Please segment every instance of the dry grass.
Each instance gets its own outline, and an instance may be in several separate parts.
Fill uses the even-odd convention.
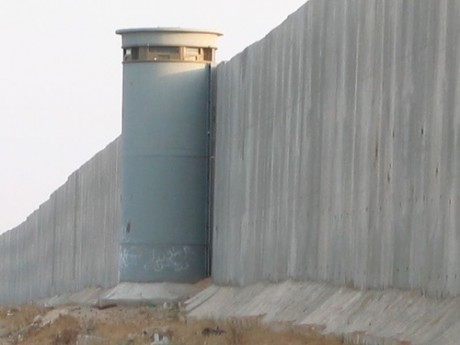
[[[47,308],[35,305],[26,305],[18,308],[14,306],[8,306],[0,307],[0,325],[6,330],[11,332],[12,331],[21,329],[31,324],[36,316],[42,315],[48,311]]]
[[[115,307],[103,310],[88,307],[68,306],[53,310],[31,305],[12,308],[0,308],[0,325],[8,328],[11,335],[0,337],[0,344],[51,345],[68,345],[73,344],[97,345],[101,344],[132,345],[151,344],[155,337],[168,337],[170,345],[247,345],[251,344],[260,345],[280,345],[284,344],[295,345],[338,345],[343,343],[338,339],[333,337],[326,337],[307,327],[294,326],[288,323],[279,323],[268,325],[262,324],[259,318],[232,319],[219,322],[208,320],[189,320],[182,316],[176,307],[139,307],[135,308],[123,307]],[[58,312],[58,316],[49,324],[41,326],[37,320],[46,318],[46,313]]]

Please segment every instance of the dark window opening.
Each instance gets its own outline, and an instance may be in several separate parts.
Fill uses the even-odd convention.
[[[134,47],[132,48],[131,49],[131,56],[132,60],[138,60],[139,58],[139,47]]]
[[[213,50],[212,48],[203,48],[204,54],[204,60],[207,61],[214,61]]]

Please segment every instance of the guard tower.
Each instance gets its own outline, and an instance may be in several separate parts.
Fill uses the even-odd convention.
[[[121,184],[122,224],[120,236],[120,281],[153,282],[194,282],[208,275],[209,256],[208,201],[208,164],[211,66],[214,62],[218,32],[170,28],[119,29],[116,33],[122,35],[123,61],[123,86]]]

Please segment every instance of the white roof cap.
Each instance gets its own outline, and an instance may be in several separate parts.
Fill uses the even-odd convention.
[[[125,48],[140,46],[175,46],[198,47],[206,47],[217,48],[217,38],[223,34],[215,31],[196,29],[172,28],[130,28],[117,30],[116,33],[122,35],[122,47]]]

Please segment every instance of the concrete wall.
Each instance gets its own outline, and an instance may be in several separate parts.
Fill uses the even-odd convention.
[[[51,195],[49,200],[43,204],[20,225],[0,236],[0,304],[24,302],[33,299],[51,296],[55,294],[79,290],[91,286],[109,287],[118,283],[118,234],[120,226],[119,167],[119,138],[100,152],[69,177],[68,181]]]
[[[249,47],[230,61],[219,65],[217,72],[217,127],[213,275],[216,281],[223,284],[243,284],[264,280],[318,280],[363,288],[419,288],[433,295],[459,295],[460,288],[460,0],[311,0],[262,40]]]

